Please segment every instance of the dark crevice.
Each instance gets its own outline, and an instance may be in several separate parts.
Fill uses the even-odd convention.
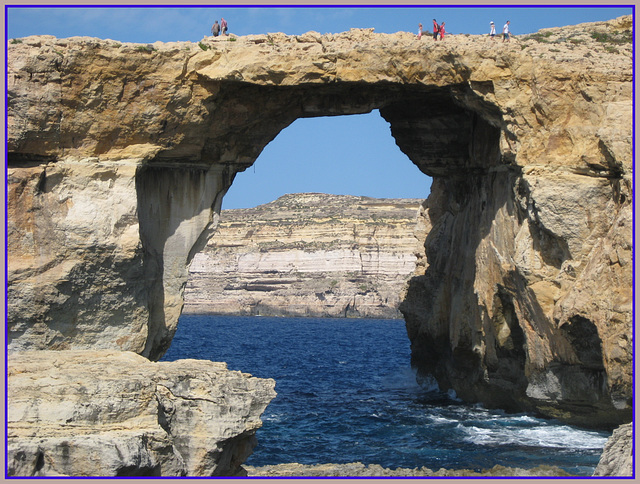
[[[574,316],[569,322],[560,327],[562,332],[570,343],[581,366],[587,369],[596,370],[604,370],[604,366],[602,350],[602,342],[597,330],[596,325],[591,321],[581,316]]]
[[[115,477],[132,477],[141,476],[139,477],[148,476],[162,476],[161,468],[160,464],[153,466],[142,466],[142,467],[134,465],[122,466],[116,470]]]
[[[7,167],[12,168],[30,168],[50,163],[54,163],[58,160],[55,156],[41,155],[37,154],[21,153],[9,152],[7,155]]]

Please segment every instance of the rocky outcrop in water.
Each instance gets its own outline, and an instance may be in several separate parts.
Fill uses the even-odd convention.
[[[13,354],[8,372],[8,390],[10,397],[7,420],[7,474],[11,476],[229,476],[246,474],[241,465],[256,445],[255,431],[261,426],[260,415],[275,396],[274,381],[255,378],[245,373],[227,370],[225,363],[191,360],[153,363],[138,354],[111,350],[95,351],[42,351]]]
[[[505,44],[492,42],[484,36],[450,36],[441,43],[418,41],[412,33],[376,34],[371,30],[355,30],[341,34],[265,35],[203,41],[145,45],[87,38],[32,37],[11,41],[7,47],[8,366],[19,373],[19,353],[31,350],[129,350],[156,361],[169,347],[182,309],[189,264],[214,231],[222,197],[238,172],[250,166],[269,141],[298,117],[364,113],[377,109],[388,122],[397,144],[424,173],[433,177],[432,192],[423,212],[425,250],[401,308],[406,320],[414,365],[466,400],[509,409],[530,411],[583,425],[611,427],[632,419],[632,306],[633,300],[632,17],[547,31]]]
[[[185,312],[239,315],[379,318],[401,318],[398,308],[407,282],[414,271],[419,247],[415,235],[417,214],[421,200],[385,199],[310,193],[285,195],[273,202],[250,209],[223,210],[216,231],[203,251],[194,256],[185,293]]]

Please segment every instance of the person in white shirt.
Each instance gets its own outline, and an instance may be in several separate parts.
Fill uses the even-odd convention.
[[[491,40],[495,40],[494,39],[496,33],[495,29],[495,25],[493,21],[491,21],[490,24],[490,34]]]
[[[509,29],[510,21],[508,20],[504,26],[503,29],[502,34],[503,32],[503,42],[505,41],[510,42],[510,36]]]

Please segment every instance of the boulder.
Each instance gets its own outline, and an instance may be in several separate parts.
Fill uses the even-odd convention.
[[[77,350],[73,351],[40,351],[13,353],[8,361],[7,472],[8,476],[228,476],[247,475],[241,465],[251,453],[257,442],[255,434],[261,423],[260,416],[275,395],[273,380],[259,379],[238,371],[228,371],[225,363],[195,360],[181,360],[173,362],[153,362],[132,352]]]

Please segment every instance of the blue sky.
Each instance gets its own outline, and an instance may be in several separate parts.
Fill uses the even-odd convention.
[[[354,28],[374,28],[376,32],[391,33],[401,31],[417,32],[417,22],[422,22],[427,30],[432,18],[445,22],[450,33],[488,34],[489,21],[494,20],[498,30],[508,18],[511,22],[511,30],[514,35],[531,33],[544,28],[610,19],[633,12],[630,2],[618,7],[602,7],[570,5],[563,7],[477,6],[415,7],[349,7],[341,6],[319,7],[277,7],[179,6],[106,7],[102,6],[16,7],[6,6],[5,31],[7,39],[36,35],[53,35],[57,37],[88,36],[125,42],[151,43],[157,41],[198,41],[208,34],[213,20],[226,17],[231,34],[241,35],[281,32],[292,35],[313,31],[323,33],[339,33]],[[300,119],[284,130],[268,145],[252,167],[237,176],[223,203],[223,208],[242,208],[268,202],[284,194],[308,191],[396,198],[400,197],[427,198],[431,180],[421,173],[396,146],[387,124],[376,111],[371,114],[325,118]]]

